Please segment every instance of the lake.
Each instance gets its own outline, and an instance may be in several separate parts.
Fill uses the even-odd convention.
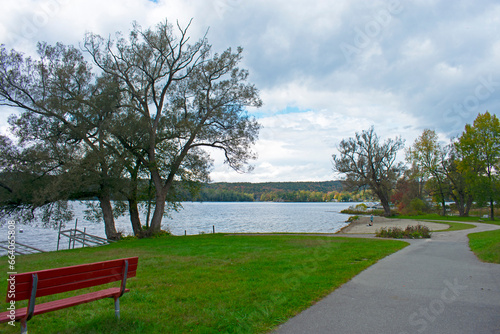
[[[345,222],[350,215],[341,214],[340,211],[357,203],[285,203],[263,202],[184,202],[180,211],[171,213],[169,217],[164,218],[162,228],[168,230],[175,235],[191,235],[203,233],[212,233],[214,227],[216,233],[259,233],[282,232],[309,233],[335,233],[347,224]],[[57,230],[21,224],[17,224],[17,229],[23,229],[22,234],[18,231],[16,237],[17,241],[46,251],[57,250]],[[86,232],[98,236],[105,237],[104,227],[103,223],[85,221],[83,217],[84,204],[80,202],[72,202],[75,216],[78,220],[78,229],[82,230],[86,227]],[[128,215],[116,219],[116,229],[126,234],[133,234]],[[1,240],[7,240],[7,223],[0,228]],[[69,241],[61,239],[61,248],[66,249]],[[74,221],[67,224],[65,228],[74,228]]]

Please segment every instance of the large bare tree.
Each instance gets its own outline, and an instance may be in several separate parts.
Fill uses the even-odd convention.
[[[248,72],[237,67],[243,51],[239,48],[234,52],[229,49],[220,54],[212,54],[205,38],[190,45],[187,32],[189,25],[182,29],[178,23],[176,29],[165,21],[152,29],[144,30],[136,24],[128,38],[119,37],[116,41],[91,34],[87,34],[84,46],[100,69],[119,83],[123,98],[121,108],[127,112],[127,127],[134,123],[129,131],[121,131],[114,134],[123,146],[149,171],[155,190],[155,207],[148,233],[156,233],[160,231],[167,198],[171,194],[176,180],[206,180],[209,161],[202,148],[209,147],[223,150],[228,164],[238,170],[242,170],[247,162],[254,157],[251,148],[257,137],[259,126],[257,122],[248,116],[245,108],[249,106],[260,106],[261,102],[256,88],[247,82]],[[131,131],[141,131],[139,140]]]
[[[383,207],[386,216],[391,216],[390,203],[389,203],[391,192],[403,170],[403,163],[396,161],[397,152],[404,147],[404,142],[399,136],[395,139],[389,139],[382,143],[374,131],[373,126],[368,130],[362,131],[362,133],[356,133],[354,138],[344,139],[338,145],[339,155],[333,155],[334,171],[344,174],[346,179],[347,185],[351,188],[364,188],[369,187],[379,198]]]

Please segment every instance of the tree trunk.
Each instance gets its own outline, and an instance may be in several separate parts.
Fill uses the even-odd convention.
[[[128,200],[129,210],[130,219],[134,235],[137,237],[142,237],[142,226],[139,215],[138,202],[138,173],[140,165],[140,161],[136,161],[135,167],[130,169],[129,170],[130,176],[129,191],[125,194]]]
[[[490,198],[490,220],[494,221],[495,220],[494,215],[494,202],[493,198]]]
[[[472,204],[472,201],[470,200],[470,196],[465,195],[465,193],[461,191],[458,191],[458,195],[456,195],[452,192],[450,192],[450,195],[454,201],[459,213],[459,216],[462,217],[468,216],[469,211]]]
[[[138,203],[136,198],[129,198],[128,201],[129,207],[129,211],[131,223],[134,235],[137,237],[141,237],[142,235],[142,228],[140,218],[139,216]]]
[[[381,199],[381,203],[384,209],[384,216],[389,217],[392,215],[389,203],[386,201],[382,201]]]
[[[433,176],[437,179],[438,183],[439,191],[441,197],[442,211],[442,216],[446,216],[446,211],[445,196],[443,188],[443,184],[438,173],[433,173]]]
[[[469,212],[472,206],[473,202],[473,197],[469,195],[468,194],[465,206],[465,209],[464,216],[469,216]]]
[[[379,198],[384,209],[384,216],[388,217],[392,215],[389,203],[388,197],[384,191],[382,190],[380,190],[377,192],[376,193]]]
[[[150,226],[148,230],[148,235],[152,235],[161,231],[161,225],[165,209],[166,204],[165,203],[166,199],[167,191],[163,191],[161,192],[156,194],[155,208],[152,217]]]
[[[107,239],[116,240],[120,239],[120,235],[116,231],[112,208],[112,207],[109,195],[100,195],[98,199],[99,199],[101,209],[103,214],[103,218],[105,226],[105,231]]]

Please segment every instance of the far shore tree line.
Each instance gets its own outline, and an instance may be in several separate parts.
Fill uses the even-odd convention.
[[[331,191],[327,192],[303,190],[276,190],[257,193],[250,193],[234,190],[213,188],[210,186],[218,184],[208,184],[203,186],[201,190],[193,196],[184,197],[183,200],[188,201],[211,202],[251,202],[255,201],[270,202],[354,202],[377,201],[370,190],[349,192],[350,191]]]
[[[161,232],[162,218],[188,196],[227,196],[222,191],[204,189],[212,166],[209,150],[221,150],[230,168],[243,172],[251,169],[248,164],[255,156],[252,147],[258,137],[260,125],[247,111],[262,105],[257,88],[248,81],[248,71],[237,67],[242,58],[242,48],[228,49],[220,53],[214,53],[205,36],[192,42],[188,34],[189,26],[171,25],[166,21],[146,30],[135,23],[127,37],[117,33],[115,38],[104,38],[89,32],[80,47],[39,43],[37,59],[0,45],[0,107],[19,111],[9,118],[12,136],[0,136],[0,216],[26,221],[38,218],[49,226],[73,218],[67,201],[78,199],[97,199],[88,203],[87,217],[104,222],[106,236],[110,239],[121,238],[115,227],[115,218],[128,211],[134,235],[144,238]],[[440,144],[434,131],[426,130],[405,153],[409,168],[395,156],[405,146],[401,138],[380,141],[373,128],[341,141],[338,155],[333,156],[334,170],[344,177],[345,190],[268,189],[259,194],[234,191],[230,196],[265,201],[338,201],[379,199],[386,215],[391,215],[391,200],[401,210],[425,206],[425,196],[431,196],[445,208],[445,200],[454,200],[461,215],[468,215],[472,202],[489,204],[493,220],[495,203],[499,203],[500,131],[497,117],[487,112],[478,116],[472,125],[467,125],[463,134],[446,147]],[[148,212],[142,221],[140,212]]]

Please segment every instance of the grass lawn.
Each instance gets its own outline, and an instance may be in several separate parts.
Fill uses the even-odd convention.
[[[114,320],[113,300],[102,300],[36,316],[27,323],[31,333],[264,333],[311,305],[380,259],[406,246],[406,242],[390,240],[358,239],[334,237],[283,235],[253,236],[216,234],[184,237],[167,237],[154,239],[128,240],[105,246],[16,257],[16,272],[22,272],[52,268],[133,256],[140,256],[137,277],[129,279],[127,285],[132,291],[120,298],[121,321]],[[15,328],[6,324],[0,324],[0,332],[19,333],[19,324]],[[0,283],[0,291],[7,292],[6,269]],[[42,302],[76,294],[71,293],[40,298]],[[0,263],[7,268],[5,256]],[[3,301],[1,308],[5,311],[7,304]],[[18,302],[17,307],[26,305]]]
[[[479,217],[475,216],[462,217],[458,216],[444,216],[437,214],[426,214],[422,215],[417,215],[413,216],[407,215],[399,215],[392,217],[399,219],[407,219],[426,220],[447,221],[468,222],[479,222],[500,225],[500,220],[497,216],[494,221]]]
[[[439,221],[430,221],[428,222],[438,223],[442,224],[449,225],[449,228],[446,229],[433,231],[434,232],[446,232],[462,230],[475,228],[476,227],[475,225],[463,223],[453,222],[445,221],[447,222]]]
[[[485,262],[496,263],[500,263],[500,230],[493,231],[484,232],[469,234],[469,244],[472,250],[476,255],[480,259]]]

